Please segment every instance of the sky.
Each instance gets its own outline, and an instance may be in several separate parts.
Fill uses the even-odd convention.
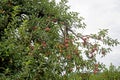
[[[80,17],[81,16],[86,19],[83,21],[87,24],[86,28],[83,33],[89,34],[90,33],[95,33],[101,29],[109,29],[109,36],[115,39],[117,38],[119,42],[120,41],[120,0],[68,0],[68,5],[70,6],[70,10],[73,11],[80,13]],[[116,47],[112,48],[112,52],[107,55],[103,58],[98,58],[99,61],[102,62],[108,66],[109,66],[112,61],[112,64],[116,66],[120,66],[120,55],[119,48],[120,50],[120,45],[119,45]],[[56,0],[59,1],[61,0]]]

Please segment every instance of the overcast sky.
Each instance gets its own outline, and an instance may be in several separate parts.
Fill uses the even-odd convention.
[[[109,29],[109,35],[113,38],[117,38],[120,42],[120,0],[67,0],[70,2],[67,4],[71,6],[71,10],[74,11],[79,12],[81,16],[85,18],[84,22],[85,22],[87,26],[86,27],[86,31],[85,29],[84,33],[94,33],[98,31],[100,29]],[[120,45],[116,47],[115,47],[111,50],[114,50],[105,57],[106,58],[99,59],[100,61],[106,63],[104,64],[108,65],[112,62],[115,66],[120,66]],[[58,1],[60,0],[56,0]]]
[[[86,33],[91,33],[96,32],[100,29],[106,28],[104,29],[109,29],[109,33],[112,38],[118,38],[119,41],[120,39],[120,0],[68,0],[69,2],[70,7],[71,5],[71,10],[74,11],[76,11],[80,13],[80,17],[81,16],[85,18],[84,22],[85,22],[87,26],[85,31],[83,32]],[[120,66],[120,51],[119,53],[120,46],[116,47],[112,49],[113,51],[104,58],[103,59],[99,59],[100,61],[106,63],[104,64],[108,65],[112,62],[114,65],[119,66]]]

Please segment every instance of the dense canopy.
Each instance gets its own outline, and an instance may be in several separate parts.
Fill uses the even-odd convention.
[[[65,0],[61,0],[61,2],[57,3],[53,0],[1,0],[0,3],[0,75],[0,79],[17,80],[66,80],[69,75],[75,72],[77,73],[81,73],[84,71],[95,72],[99,71],[103,68],[102,64],[96,61],[96,55],[104,56],[111,51],[110,47],[115,46],[120,43],[116,40],[118,39],[113,39],[108,36],[108,30],[106,29],[101,30],[96,34],[84,35],[80,32],[77,30],[84,29],[85,29],[86,24],[82,22],[83,18],[82,17],[78,17],[78,13],[76,12],[70,12],[69,10],[69,6],[66,5],[67,1]],[[86,59],[83,58],[83,55],[86,55]]]

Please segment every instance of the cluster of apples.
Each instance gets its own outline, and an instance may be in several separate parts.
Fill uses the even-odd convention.
[[[44,28],[44,30],[45,32],[49,32],[51,30],[50,27],[46,26],[48,27]],[[38,28],[37,26],[33,26],[32,28],[35,32]]]
[[[69,49],[67,48],[71,45],[69,44],[71,40],[69,38],[65,38],[64,40],[64,44],[60,44],[59,47],[60,51],[59,49],[60,53],[62,53],[64,49]],[[67,56],[66,54],[66,59],[69,60],[73,57],[71,56],[73,55],[69,54]]]
[[[91,55],[90,58],[93,58],[95,50],[96,51],[98,51],[97,44],[94,44],[90,52]]]
[[[67,37],[64,41],[64,44],[65,48],[68,48],[69,46],[70,39],[68,38]]]
[[[62,53],[64,48],[68,48],[69,46],[69,39],[67,38],[64,40],[64,44],[59,44],[58,46],[60,54],[61,53]]]
[[[85,47],[86,44],[87,46],[87,42],[89,38],[89,36],[84,36],[80,38],[83,40],[83,46]]]
[[[95,66],[95,68],[93,72],[95,74],[99,71],[98,68],[98,64],[93,65]]]

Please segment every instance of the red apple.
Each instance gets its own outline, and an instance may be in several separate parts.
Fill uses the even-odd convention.
[[[50,31],[50,29],[51,28],[47,27],[45,29],[46,32]]]
[[[97,72],[97,70],[92,71],[94,72],[95,75]]]
[[[70,46],[69,45],[68,43],[65,43],[65,46],[66,48]]]
[[[67,43],[69,42],[69,39],[65,39],[64,42]]]

